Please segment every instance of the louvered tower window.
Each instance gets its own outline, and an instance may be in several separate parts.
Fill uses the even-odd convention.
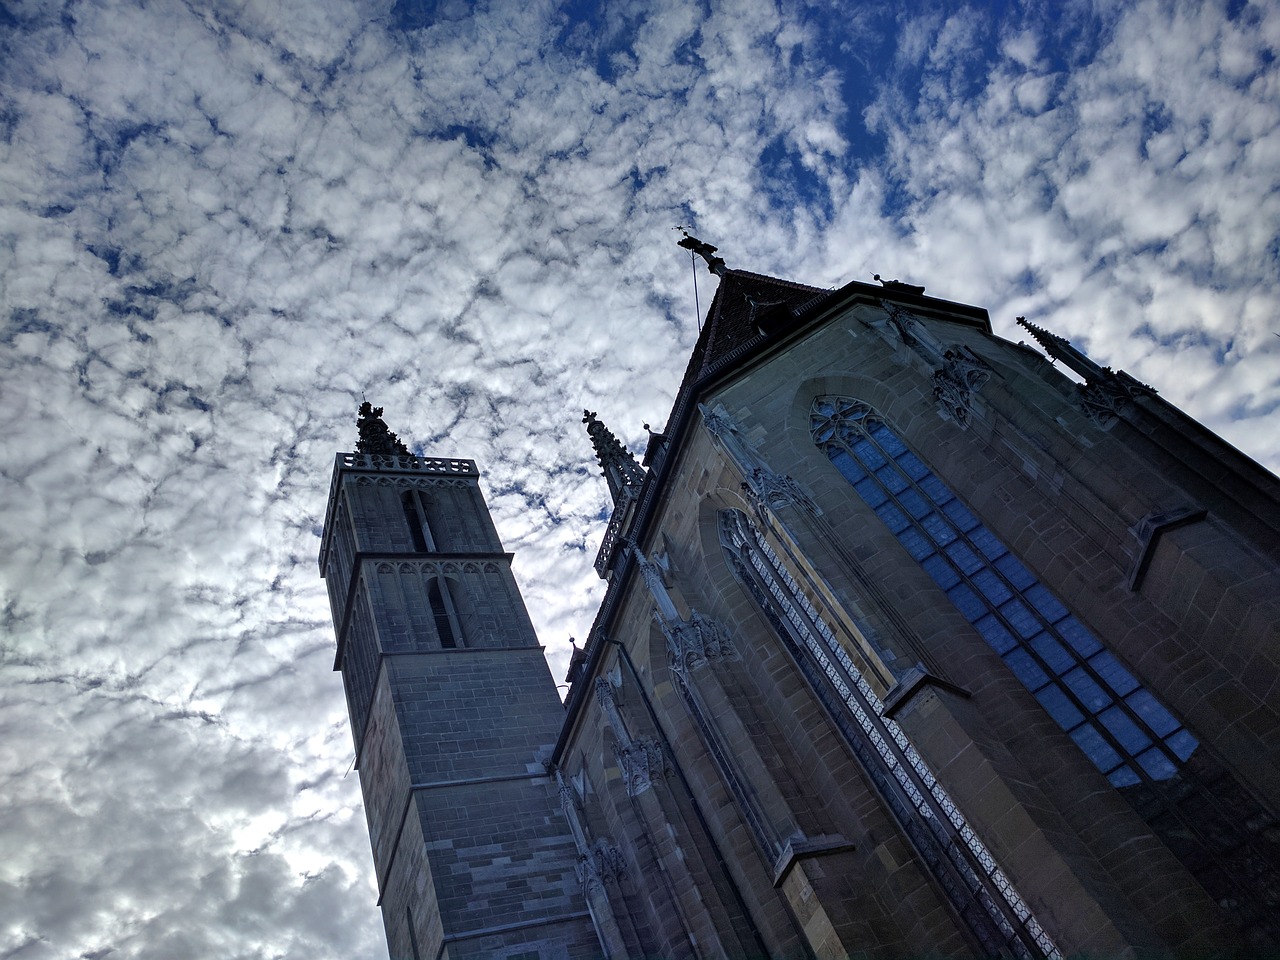
[[[428,517],[427,504],[418,490],[409,489],[402,492],[401,497],[402,507],[414,546],[416,551],[422,553],[435,551],[437,548]]]
[[[456,614],[449,591],[448,582],[442,578],[437,578],[430,581],[428,589],[428,601],[442,648],[458,648],[461,635]]]

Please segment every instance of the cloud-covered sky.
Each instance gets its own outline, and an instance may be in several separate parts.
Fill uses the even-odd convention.
[[[1273,2],[995,2],[987,5],[809,2],[350,0],[71,0],[0,5],[0,524],[0,958],[375,958],[386,956],[326,603],[314,561],[334,452],[353,448],[355,408],[365,392],[412,448],[478,459],[491,505],[556,673],[563,674],[569,634],[584,635],[601,592],[591,569],[607,495],[578,419],[587,406],[636,449],[665,417],[697,330],[691,265],[671,228],[687,224],[735,266],[829,287],[876,273],[926,284],[932,294],[988,306],[998,332],[1019,340],[1012,321],[1022,313],[1146,382],[1274,470],[1280,462],[1280,6]]]

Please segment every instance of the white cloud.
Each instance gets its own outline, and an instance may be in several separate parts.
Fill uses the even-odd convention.
[[[691,217],[734,265],[829,285],[877,271],[927,283],[932,293],[990,305],[1003,332],[1024,312],[1154,385],[1274,467],[1279,462],[1274,232],[1279,150],[1275,10],[1254,5],[1232,24],[1218,7],[1136,3],[1118,14],[1102,50],[1052,66],[1054,25],[1026,16],[1004,34],[973,10],[900,25],[897,68],[924,73],[922,89],[895,89],[892,69],[868,119],[887,151],[861,167],[846,157],[863,105],[844,103],[846,63],[823,61],[814,21],[787,5],[607,7],[599,35],[548,4],[454,12],[410,36],[391,30],[386,5],[118,3],[72,4],[73,23],[17,8],[0,66],[0,404],[10,414],[0,459],[0,497],[11,551],[0,581],[4,636],[0,835],[0,955],[376,957],[383,952],[348,734],[315,552],[333,452],[353,445],[355,407],[365,390],[408,442],[476,460],[558,681],[567,663],[567,635],[584,636],[601,589],[592,569],[606,497],[577,418],[589,406],[636,450],[644,420],[661,427],[696,332],[688,264],[670,228]],[[760,153],[780,142],[814,182],[764,183]]]

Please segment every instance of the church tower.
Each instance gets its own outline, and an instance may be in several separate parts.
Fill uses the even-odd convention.
[[[511,554],[504,552],[478,485],[479,473],[473,460],[414,457],[381,420],[382,410],[365,403],[360,410],[358,449],[336,457],[318,561],[327,584],[337,636],[336,669],[342,671],[372,847],[381,907],[392,957],[416,960],[471,957],[557,960],[598,955],[598,943],[581,895],[574,840],[562,815],[556,783],[545,764],[563,722],[563,708],[510,569]]]

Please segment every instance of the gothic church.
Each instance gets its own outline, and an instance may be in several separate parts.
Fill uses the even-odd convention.
[[[608,589],[561,703],[469,460],[412,456],[366,404],[357,452],[337,455],[319,561],[330,595],[387,935],[394,958],[527,960],[697,958],[1265,956],[1280,952],[1280,481],[1130,376],[1098,365],[1066,340],[1023,320],[1032,345],[994,337],[987,312],[893,281],[823,290],[727,267],[711,246],[687,239],[720,281],[669,420],[638,462],[590,412],[584,419],[615,505],[595,563]]]

